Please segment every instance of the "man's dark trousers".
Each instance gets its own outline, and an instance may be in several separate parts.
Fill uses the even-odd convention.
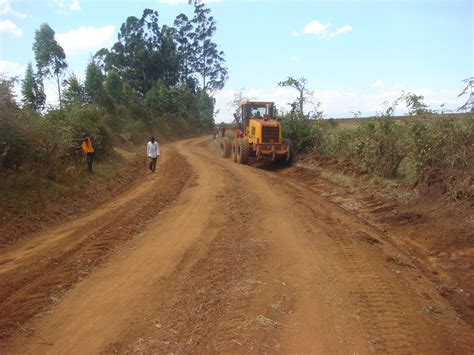
[[[92,172],[93,158],[93,153],[87,153],[86,156],[86,160],[89,172]]]
[[[150,160],[149,169],[153,172],[155,172],[156,169],[157,157],[153,157],[155,158],[150,158]]]

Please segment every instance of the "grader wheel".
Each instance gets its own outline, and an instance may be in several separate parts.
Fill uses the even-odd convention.
[[[248,163],[249,153],[250,148],[248,143],[245,139],[241,139],[239,143],[239,149],[238,162],[241,164],[246,164]]]

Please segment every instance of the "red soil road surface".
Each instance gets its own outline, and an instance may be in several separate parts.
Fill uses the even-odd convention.
[[[436,290],[434,284],[417,269],[403,262],[405,255],[378,230],[354,214],[325,199],[320,192],[284,175],[234,163],[219,157],[209,148],[208,138],[172,143],[165,148],[157,172],[108,203],[73,221],[26,239],[0,251],[0,304],[1,324],[0,352],[5,353],[47,353],[208,352],[421,353],[471,353],[474,348],[474,331]]]

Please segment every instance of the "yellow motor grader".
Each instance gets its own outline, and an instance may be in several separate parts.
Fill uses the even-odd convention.
[[[233,161],[243,164],[247,164],[250,157],[254,157],[258,160],[268,158],[274,161],[279,161],[291,165],[294,154],[292,142],[288,139],[283,139],[281,125],[275,118],[275,107],[273,102],[244,101],[240,105],[240,109],[238,114],[234,114],[236,121],[240,124],[240,129],[235,132],[235,140],[225,135],[220,143],[220,150],[223,157],[231,157]]]

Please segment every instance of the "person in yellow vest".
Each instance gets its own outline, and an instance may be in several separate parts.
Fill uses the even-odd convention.
[[[87,132],[83,136],[83,141],[82,146],[81,146],[83,151],[86,156],[86,160],[89,172],[92,173],[92,169],[94,154],[94,150],[90,136]]]

